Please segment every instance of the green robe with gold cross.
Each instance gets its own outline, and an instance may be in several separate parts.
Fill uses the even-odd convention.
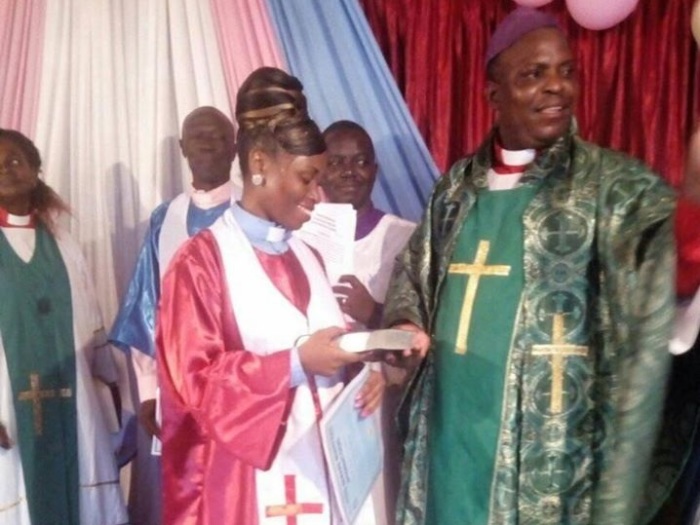
[[[74,339],[72,329],[72,308],[69,281],[65,266],[55,241],[42,225],[36,229],[36,247],[33,257],[26,263],[14,251],[4,235],[0,233],[0,295],[4,298],[0,307],[0,325],[13,395],[18,432],[17,441],[21,456],[30,515],[33,523],[79,523],[77,423],[75,397],[76,388]]]
[[[77,244],[59,225],[52,233],[41,223],[34,233],[36,242],[32,256],[26,261],[20,258],[3,231],[0,235],[0,393],[0,420],[10,437],[11,447],[0,451],[0,524],[47,525],[61,524],[102,525],[123,525],[128,520],[109,431],[108,419],[113,417],[114,407],[106,382],[114,381],[116,376],[110,350],[107,346],[98,306],[88,275],[87,267]]]
[[[473,156],[459,161],[436,185],[422,222],[397,263],[385,307],[386,325],[409,321],[430,333],[433,347],[410,383],[404,405],[406,441],[397,523],[402,525],[571,524],[620,525],[645,523],[654,513],[676,476],[681,456],[664,450],[664,469],[652,467],[670,358],[668,350],[674,299],[674,250],[671,223],[675,200],[671,190],[642,164],[623,155],[582,141],[571,132],[541,153],[515,190],[489,191],[486,174],[491,163],[493,133]],[[647,473],[655,471],[653,490],[647,490]]]

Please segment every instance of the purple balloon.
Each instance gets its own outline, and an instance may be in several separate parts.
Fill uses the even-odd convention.
[[[521,5],[521,6],[532,7],[539,7],[547,4],[552,2],[552,0],[514,0],[515,3]]]
[[[623,20],[632,13],[637,6],[639,0],[566,0],[567,7],[573,19],[579,23],[583,27],[594,30],[600,30],[610,28]]]

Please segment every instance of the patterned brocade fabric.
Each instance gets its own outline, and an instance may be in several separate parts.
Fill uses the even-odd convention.
[[[533,167],[524,174],[522,183],[537,182],[540,187],[523,215],[525,280],[506,375],[505,398],[491,496],[488,524],[557,524],[636,525],[650,520],[677,475],[681,456],[660,451],[667,459],[662,476],[655,475],[652,491],[645,484],[659,427],[670,360],[668,349],[674,300],[674,248],[671,224],[675,198],[661,179],[636,160],[582,141],[572,132],[539,155]],[[396,267],[385,310],[385,325],[409,320],[432,334],[436,304],[459,233],[480,192],[486,190],[493,138],[492,134],[473,156],[459,161],[437,184],[422,222]],[[430,354],[412,380],[401,412],[406,438],[397,524],[425,525],[428,431],[434,380],[434,366]],[[555,404],[554,369],[564,363],[562,389]],[[559,361],[542,349],[560,348]]]

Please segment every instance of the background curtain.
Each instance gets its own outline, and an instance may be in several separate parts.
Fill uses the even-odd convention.
[[[192,108],[209,103],[230,114],[238,85],[249,71],[263,64],[288,66],[306,85],[312,113],[323,127],[338,118],[351,118],[366,126],[376,141],[382,172],[374,196],[378,206],[412,219],[418,218],[436,171],[428,150],[442,169],[477,145],[492,122],[484,100],[483,51],[495,24],[516,5],[510,0],[294,0],[149,0],[63,0],[0,0],[0,126],[19,128],[34,138],[45,160],[44,175],[73,208],[71,228],[87,254],[107,323],[111,321],[133,265],[151,209],[189,185],[189,173],[178,147],[181,120]],[[582,136],[642,158],[675,183],[679,179],[686,139],[699,108],[700,69],[698,53],[688,28],[692,0],[643,0],[629,20],[606,32],[581,30],[566,14],[563,0],[548,5],[569,32],[581,66],[583,91],[578,113]],[[417,124],[411,120],[402,92]]]
[[[583,29],[568,15],[563,0],[556,0],[542,8],[555,14],[569,36],[580,66],[582,91],[577,113],[581,135],[588,140],[620,150],[642,159],[675,185],[681,179],[685,145],[700,108],[700,59],[690,31],[690,16],[693,0],[641,0],[637,9],[627,20],[609,30],[596,32]],[[374,32],[420,131],[441,170],[477,147],[492,123],[492,117],[485,101],[484,54],[488,39],[496,24],[517,5],[511,0],[360,0]]]
[[[284,4],[275,0],[105,0],[49,2],[45,0],[0,0],[0,88],[0,126],[21,129],[35,141],[44,159],[44,177],[69,204],[73,212],[69,227],[82,246],[92,272],[107,325],[111,323],[131,272],[152,209],[188,187],[191,177],[178,145],[181,121],[195,107],[212,104],[231,116],[238,87],[251,70],[264,65],[283,67],[300,76],[309,94],[311,112],[322,127],[339,118],[351,118],[367,126],[376,141],[384,175],[375,192],[377,204],[394,213],[417,219],[437,172],[356,0],[325,2],[302,0]]]
[[[312,115],[322,128],[340,119],[354,120],[366,128],[373,140],[379,165],[379,171],[372,197],[377,207],[415,221],[423,212],[427,196],[437,175],[437,169],[415,125],[384,59],[357,0],[337,0],[320,2],[315,0],[267,0],[291,72],[302,79]]]
[[[199,105],[214,105],[228,113],[228,95],[216,42],[211,13],[206,3],[183,0],[89,0],[66,0],[61,2],[47,2],[46,22],[36,135],[36,141],[45,161],[44,171],[48,182],[71,206],[73,213],[70,228],[81,244],[90,265],[107,323],[113,319],[121,293],[130,276],[148,216],[156,205],[179,192],[190,180],[182,164],[178,142],[180,124],[187,113]]]
[[[229,102],[232,113],[235,109],[235,95],[238,87],[251,72],[262,65],[272,66],[287,70],[267,8],[267,0],[210,0],[211,9],[215,22],[216,36],[220,52],[226,82],[229,87]]]
[[[0,126],[19,130],[30,136],[34,135],[38,102],[38,92],[41,70],[40,66],[41,54],[44,38],[45,0],[0,0]]]

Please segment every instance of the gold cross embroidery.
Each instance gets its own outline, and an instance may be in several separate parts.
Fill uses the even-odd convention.
[[[544,356],[548,355],[551,356],[552,377],[550,405],[550,412],[554,414],[562,413],[563,405],[564,367],[566,356],[586,356],[588,353],[588,346],[566,344],[564,336],[564,315],[560,313],[553,315],[552,344],[533,345],[533,355]]]
[[[34,428],[37,436],[43,435],[43,413],[42,400],[58,397],[64,398],[68,398],[72,397],[72,392],[70,388],[65,388],[57,390],[41,390],[39,375],[33,372],[30,376],[30,389],[19,393],[18,399],[21,401],[31,401],[33,406]]]
[[[448,273],[457,274],[463,274],[468,276],[468,281],[463,302],[456,341],[456,348],[455,353],[464,355],[467,351],[467,341],[472,313],[478,287],[479,281],[482,276],[508,276],[512,267],[505,265],[485,265],[490,247],[490,242],[481,240],[478,245],[475,259],[473,263],[454,263],[449,266]]]

